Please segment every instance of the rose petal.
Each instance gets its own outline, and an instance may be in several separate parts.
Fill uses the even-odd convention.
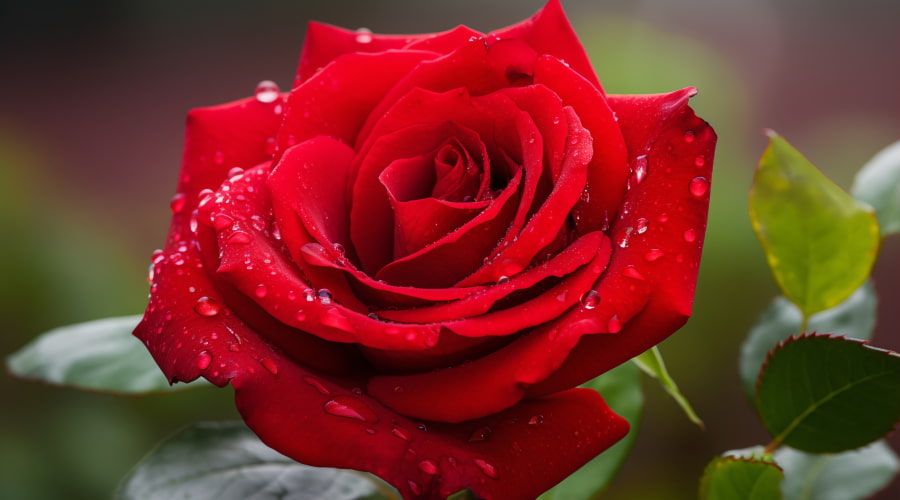
[[[558,372],[529,390],[529,394],[544,394],[582,383],[641,353],[664,339],[684,324],[690,314],[707,220],[709,194],[707,189],[698,196],[690,188],[692,181],[699,178],[709,186],[716,136],[707,123],[696,116],[686,102],[696,93],[693,87],[669,94],[640,96],[610,96],[610,103],[617,114],[631,155],[649,155],[645,179],[627,192],[625,202],[632,209],[617,220],[612,230],[617,245],[608,270],[600,283],[612,291],[606,297],[625,297],[630,283],[638,282],[653,289],[646,310],[616,335],[588,337],[583,340]]]
[[[545,7],[530,18],[509,27],[491,32],[489,36],[504,39],[509,38],[520,39],[526,42],[539,54],[548,54],[564,61],[593,84],[598,89],[602,90],[600,83],[584,50],[569,22],[563,10],[559,0],[549,0]]]
[[[408,499],[437,499],[469,487],[480,499],[532,499],[623,437],[628,432],[628,423],[613,413],[595,391],[576,389],[522,404],[505,412],[460,425],[434,424],[421,425],[382,406],[364,394],[346,389],[348,385],[307,371],[274,355],[270,364],[277,367],[277,375],[262,371],[242,375],[233,380],[238,408],[248,425],[270,446],[303,463],[315,466],[350,468],[374,473],[392,484]],[[542,458],[551,455],[557,458],[549,462]]]

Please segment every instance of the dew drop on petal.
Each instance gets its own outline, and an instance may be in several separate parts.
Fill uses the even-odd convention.
[[[700,155],[696,157],[694,161],[694,165],[699,168],[704,167],[705,165],[705,158],[701,155]]]
[[[270,80],[263,80],[258,83],[255,90],[255,96],[257,100],[262,103],[270,103],[278,99],[280,90],[277,84]]]
[[[623,276],[639,280],[645,280],[644,276],[633,266],[627,266],[622,272]]]
[[[303,376],[303,381],[312,387],[318,392],[323,395],[329,395],[330,391],[318,380],[310,376]]]
[[[635,164],[633,168],[632,177],[632,181],[634,186],[639,185],[643,181],[647,174],[647,163],[648,165],[647,155],[640,155],[635,160]]]
[[[620,321],[617,315],[613,315],[608,321],[607,326],[609,333],[617,333],[621,330],[622,326]]]
[[[330,290],[324,288],[317,291],[316,295],[320,303],[324,305],[328,305],[332,303],[333,298]]]
[[[304,297],[305,301],[310,302],[312,302],[316,300],[317,296],[316,291],[310,288],[307,288],[304,292]]]
[[[422,491],[420,485],[414,481],[408,479],[407,483],[409,487],[413,494],[418,495],[420,495]]]
[[[544,419],[543,415],[538,414],[531,417],[528,422],[529,425],[538,425],[543,423]]]
[[[234,231],[227,239],[228,243],[241,244],[246,244],[251,242],[251,236],[247,233],[243,231]]]
[[[254,291],[254,295],[259,298],[263,298],[267,296],[268,292],[268,291],[267,287],[263,284],[259,284]]]
[[[599,303],[601,298],[599,292],[596,290],[590,290],[581,297],[581,303],[584,308],[590,310],[596,308]]]
[[[202,316],[211,317],[218,315],[220,311],[218,303],[215,299],[208,297],[200,297],[194,305],[194,309],[196,313]]]
[[[232,226],[234,220],[229,216],[225,214],[218,214],[213,217],[213,226],[217,231],[221,231],[228,228]]]
[[[295,319],[299,322],[301,322],[305,321],[307,316],[304,310],[301,309],[297,311],[295,315]]]
[[[688,228],[690,229],[685,230],[683,234],[683,237],[686,242],[694,242],[696,239],[696,231],[692,228]]]
[[[481,427],[474,430],[468,439],[468,442],[482,442],[488,439],[492,432],[491,427]]]
[[[268,358],[263,358],[260,362],[266,370],[273,374],[273,375],[277,375],[278,371],[277,365],[272,359]]]
[[[439,471],[437,463],[433,460],[429,459],[426,459],[419,462],[418,467],[423,473],[430,475],[436,475]]]
[[[664,252],[659,249],[650,249],[645,253],[644,258],[649,262],[653,262],[659,259],[664,256]]]
[[[182,212],[185,206],[186,202],[186,196],[182,193],[176,193],[173,197],[170,203],[170,209],[173,214],[177,214]]]
[[[707,194],[709,188],[709,184],[706,178],[702,177],[696,177],[690,181],[689,188],[690,193],[696,198],[701,198]]]
[[[476,465],[486,476],[492,479],[499,479],[499,475],[496,469],[493,465],[482,459],[477,458],[473,460]]]
[[[236,176],[240,175],[244,173],[244,169],[240,167],[232,167],[227,174],[226,178],[232,178]]]
[[[207,351],[201,351],[198,355],[196,361],[196,365],[198,369],[203,370],[207,369],[210,365],[212,361],[212,354]]]
[[[371,428],[366,428],[365,431],[367,434],[372,435],[376,434],[376,429],[369,427]]]
[[[356,30],[356,35],[355,39],[357,43],[364,44],[368,44],[372,42],[374,38],[371,30],[363,27]]]
[[[352,396],[342,395],[334,398],[324,403],[323,410],[327,413],[337,416],[361,421],[370,423],[374,423],[379,420],[377,415],[364,403],[360,400]]]
[[[683,136],[686,143],[690,143],[694,142],[695,138],[695,135],[693,131],[686,131]]]
[[[410,441],[410,437],[409,436],[403,429],[397,427],[393,427],[391,431],[391,434],[398,438],[403,440],[406,441]]]
[[[638,218],[635,222],[635,232],[638,234],[642,234],[646,232],[649,226],[649,221],[645,218]]]

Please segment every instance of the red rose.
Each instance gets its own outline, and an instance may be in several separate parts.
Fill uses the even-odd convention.
[[[488,499],[534,498],[622,437],[629,427],[593,391],[571,388],[643,352],[679,328],[690,314],[706,222],[715,134],[687,105],[694,88],[663,95],[606,96],[557,0],[552,0],[541,12],[520,24],[485,35],[465,27],[430,35],[385,36],[315,24],[309,27],[294,89],[285,95],[264,81],[253,98],[190,112],[182,171],[166,248],[154,255],[150,304],[136,332],[171,381],[189,381],[201,376],[220,386],[233,384],[238,408],[249,426],[269,445],[303,463],[371,471],[397,487],[406,498],[442,498],[465,487]]]

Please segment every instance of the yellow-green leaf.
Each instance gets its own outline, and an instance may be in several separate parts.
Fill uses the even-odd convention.
[[[799,307],[806,317],[834,306],[843,301],[867,279],[876,258],[880,239],[878,223],[871,207],[856,200],[833,183],[783,138],[771,131],[769,145],[760,160],[750,195],[750,218],[776,280],[784,295]]]

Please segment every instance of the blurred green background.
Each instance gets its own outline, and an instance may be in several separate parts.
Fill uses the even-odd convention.
[[[147,292],[145,277],[151,251],[163,244],[180,159],[184,118],[189,109],[249,96],[259,80],[270,79],[289,87],[309,19],[381,32],[431,32],[466,24],[485,32],[521,20],[541,7],[543,0],[495,1],[235,1],[113,0],[86,2],[5,0],[0,6],[0,249],[0,352],[4,357],[47,328],[107,316],[142,312]],[[706,432],[693,427],[656,384],[646,383],[647,408],[635,450],[604,499],[692,499],[705,462],[725,450],[765,443],[766,436],[739,388],[736,363],[739,343],[776,290],[746,216],[746,198],[756,162],[765,145],[762,128],[775,128],[844,188],[848,188],[857,169],[877,151],[900,137],[900,1],[849,2],[825,0],[643,0],[562,0],[609,93],[657,93],[694,85],[701,91],[691,104],[719,133],[710,222],[694,317],[688,326],[661,346],[673,375],[707,424]],[[15,380],[0,374],[0,499],[107,499],[120,479],[153,444],[191,421],[236,417],[230,391],[209,389],[134,399],[82,393]],[[875,345],[900,350],[900,240],[886,240],[876,271],[876,284],[881,300]],[[900,480],[877,498],[900,498]]]

